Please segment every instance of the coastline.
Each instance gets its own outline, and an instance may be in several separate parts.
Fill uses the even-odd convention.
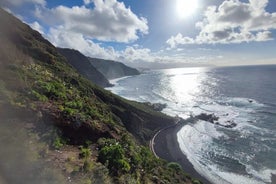
[[[195,170],[193,166],[187,158],[185,154],[184,155],[179,147],[177,139],[177,132],[184,126],[183,122],[178,124],[174,125],[163,129],[157,132],[154,136],[150,143],[150,146],[155,156],[166,160],[170,162],[176,162],[180,164],[185,172],[186,172],[193,178],[198,179],[205,184],[211,184],[211,182],[201,175]]]

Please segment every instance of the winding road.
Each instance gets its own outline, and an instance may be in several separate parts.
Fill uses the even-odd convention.
[[[149,145],[152,152],[155,156],[155,157],[159,158],[159,157],[156,153],[154,149],[155,139],[161,132],[167,129],[174,127],[178,125],[182,119],[180,118],[178,118],[174,124],[167,127],[161,129],[156,133],[155,133],[153,137],[150,141]]]

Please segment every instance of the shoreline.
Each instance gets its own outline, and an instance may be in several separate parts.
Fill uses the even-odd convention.
[[[177,123],[177,124],[167,127],[158,131],[154,136],[150,142],[150,147],[155,156],[166,160],[170,162],[176,162],[180,164],[185,172],[191,176],[193,178],[198,179],[205,184],[211,184],[211,182],[209,181],[195,170],[193,166],[187,158],[185,154],[183,154],[179,146],[177,139],[177,132],[185,125],[182,123]]]

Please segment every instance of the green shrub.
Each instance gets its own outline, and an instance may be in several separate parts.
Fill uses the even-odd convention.
[[[158,161],[154,156],[150,150],[149,148],[142,146],[140,153],[140,154],[142,161],[142,166],[145,170],[149,172],[152,168],[154,168],[157,163],[158,165],[157,161]]]
[[[61,82],[55,81],[49,82],[41,81],[41,80],[37,82],[37,87],[39,92],[40,92],[49,98],[60,99],[66,99],[66,89],[63,83]]]
[[[123,172],[127,172],[130,171],[130,166],[128,162],[127,163],[126,159],[122,159],[118,160],[118,161],[117,165],[118,163],[118,168],[120,168]]]
[[[130,165],[128,161],[126,160],[125,155],[124,149],[122,147],[119,143],[115,143],[117,144],[107,145],[100,149],[98,158],[101,163],[106,164],[109,170],[113,173],[117,173],[117,174],[122,172],[124,173],[129,171],[130,169]]]
[[[202,182],[196,179],[192,179],[192,184],[202,184]]]
[[[64,106],[60,105],[58,105],[58,109],[61,111],[64,111]]]
[[[178,171],[182,170],[182,168],[180,164],[173,162],[171,162],[167,164],[167,167],[174,170]]]
[[[104,162],[108,160],[111,161],[109,160],[117,159],[115,160],[123,159],[124,155],[124,151],[121,145],[120,144],[117,144],[113,145],[109,145],[102,148],[99,153],[99,160]]]
[[[83,105],[81,100],[77,100],[73,101],[65,102],[65,106],[75,109],[82,109]]]
[[[42,102],[44,102],[48,101],[48,98],[44,95],[41,94],[34,90],[31,91],[31,92],[33,96],[34,96],[36,100],[38,100]]]
[[[72,116],[76,115],[78,111],[76,109],[68,108],[70,107],[66,107],[63,109],[63,113],[65,113],[67,115]]]
[[[88,159],[92,154],[90,149],[89,148],[85,148],[82,146],[80,147],[81,151],[79,155],[80,158]]]
[[[66,144],[67,141],[64,139],[60,137],[56,137],[56,138],[53,142],[53,146],[55,149],[59,149]]]

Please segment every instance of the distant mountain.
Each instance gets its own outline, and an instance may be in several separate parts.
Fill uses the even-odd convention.
[[[81,74],[86,78],[96,84],[102,87],[108,87],[112,86],[102,73],[97,70],[90,62],[88,59],[88,58],[78,51],[73,49],[63,48],[57,48],[59,53],[63,55],[72,66]]]
[[[92,65],[99,71],[108,79],[120,78],[121,77],[135,75],[139,75],[140,73],[138,70],[127,66],[120,62],[113,61],[111,60],[107,60],[95,58],[88,58]]]

